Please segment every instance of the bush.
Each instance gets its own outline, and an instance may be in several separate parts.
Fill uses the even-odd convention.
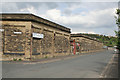
[[[48,58],[46,55],[45,58]]]
[[[22,59],[19,59],[19,61],[22,61]]]
[[[13,61],[17,61],[18,60],[14,58]]]

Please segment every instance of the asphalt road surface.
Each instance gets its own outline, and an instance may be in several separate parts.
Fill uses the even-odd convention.
[[[97,52],[95,54],[89,55],[91,54],[80,56],[79,56],[69,59],[62,60],[46,63],[27,64],[19,63],[15,64],[17,63],[7,62],[3,62],[2,65],[2,77],[5,78],[99,78],[101,73],[102,73],[105,68],[112,57],[113,55],[113,51],[109,51],[105,50],[107,51]]]

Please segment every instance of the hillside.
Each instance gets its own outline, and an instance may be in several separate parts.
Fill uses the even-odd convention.
[[[102,35],[96,34],[91,34],[83,33],[79,33],[85,35],[98,40],[104,43],[104,45],[112,47],[117,45],[117,37],[109,36]]]

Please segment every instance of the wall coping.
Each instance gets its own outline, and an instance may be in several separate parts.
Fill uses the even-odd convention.
[[[56,28],[62,31],[64,31],[70,33],[71,33],[71,29],[64,26],[60,25],[56,23],[43,18],[33,14],[27,13],[1,13],[0,15],[3,15],[1,16],[0,16],[0,20],[5,21],[30,21],[44,24],[54,28]]]
[[[103,43],[100,41],[95,39],[85,35],[79,34],[71,34],[71,37],[83,37],[91,40],[96,41],[100,43]]]

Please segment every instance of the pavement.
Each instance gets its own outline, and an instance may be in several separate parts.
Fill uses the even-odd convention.
[[[53,59],[47,59],[47,61],[40,61],[24,62],[15,62],[3,61],[2,64],[2,77],[5,78],[100,78],[101,74],[105,69],[105,67],[106,67],[113,56],[113,51],[109,50],[104,50],[106,51],[97,52],[91,53],[93,54],[82,55],[78,55],[70,57],[59,58]]]
[[[105,68],[101,75],[101,78],[118,78],[119,77],[118,74],[118,56],[119,58],[118,54],[114,54],[113,56],[106,67]]]

